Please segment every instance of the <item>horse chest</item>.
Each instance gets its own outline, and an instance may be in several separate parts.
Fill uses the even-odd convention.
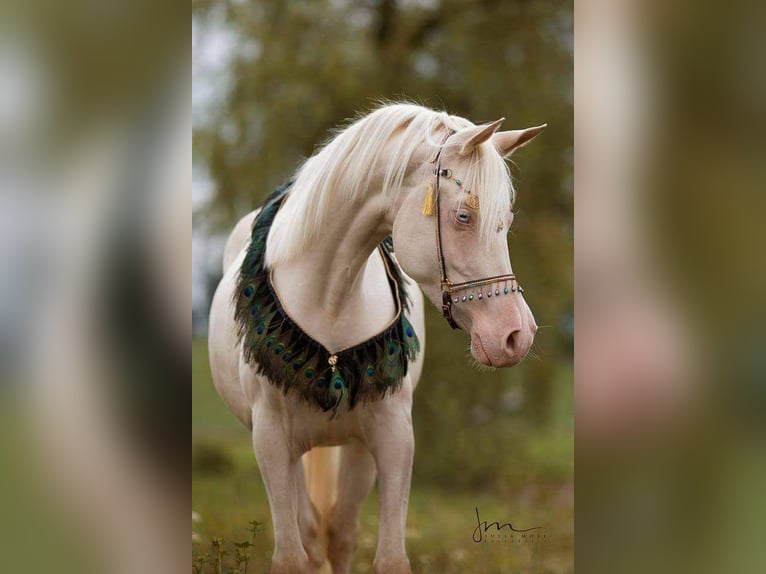
[[[361,405],[353,411],[342,414],[332,419],[325,413],[320,412],[303,404],[286,405],[290,441],[295,447],[297,452],[304,452],[309,449],[319,446],[335,446],[345,444],[352,440],[362,439],[365,433],[359,413],[365,408]]]

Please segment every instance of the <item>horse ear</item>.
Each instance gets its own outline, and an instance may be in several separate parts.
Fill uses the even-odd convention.
[[[539,126],[520,130],[514,130],[498,132],[493,134],[493,140],[500,154],[505,157],[511,156],[512,152],[528,143],[543,131],[547,127],[547,123]]]
[[[495,133],[505,119],[501,118],[491,123],[467,128],[455,134],[454,138],[450,145],[457,145],[461,155],[470,155],[476,148],[479,145],[490,139]]]

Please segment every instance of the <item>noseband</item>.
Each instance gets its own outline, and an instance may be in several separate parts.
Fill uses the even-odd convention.
[[[518,283],[514,274],[506,274],[487,277],[459,283],[452,283],[448,277],[446,264],[442,246],[440,201],[440,183],[441,177],[451,178],[452,174],[450,169],[441,169],[441,155],[443,147],[447,140],[454,132],[449,131],[435,157],[431,162],[436,165],[434,172],[434,187],[435,225],[436,243],[440,275],[440,283],[442,295],[442,312],[445,319],[453,329],[461,329],[452,316],[452,304],[467,303],[476,299],[481,300],[486,296],[487,300],[493,296],[507,295],[514,292],[524,293],[523,289]],[[504,282],[502,290],[498,284],[494,290],[490,288],[485,292],[483,287]],[[479,288],[478,294],[464,292]],[[462,183],[459,179],[455,181],[462,189]]]

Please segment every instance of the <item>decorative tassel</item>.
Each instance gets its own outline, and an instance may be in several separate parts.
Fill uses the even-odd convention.
[[[435,202],[433,182],[429,182],[426,194],[423,205],[422,211],[423,215],[430,216],[434,215],[434,206]]]

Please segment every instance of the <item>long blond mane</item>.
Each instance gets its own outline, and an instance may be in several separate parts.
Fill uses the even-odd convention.
[[[410,103],[383,104],[370,113],[359,118],[340,131],[300,167],[288,196],[273,223],[267,243],[266,264],[270,266],[293,259],[318,237],[320,231],[338,206],[359,198],[368,190],[372,173],[383,171],[382,194],[391,199],[400,191],[412,156],[422,146],[426,146],[431,156],[442,144],[440,135],[448,129],[456,132],[475,125],[466,119]],[[485,214],[501,214],[508,211],[515,197],[508,167],[491,140],[479,146],[473,154],[467,173],[461,174],[468,187],[478,194],[481,201],[480,234],[489,243],[498,220]],[[385,145],[401,130],[403,144],[384,154]]]

